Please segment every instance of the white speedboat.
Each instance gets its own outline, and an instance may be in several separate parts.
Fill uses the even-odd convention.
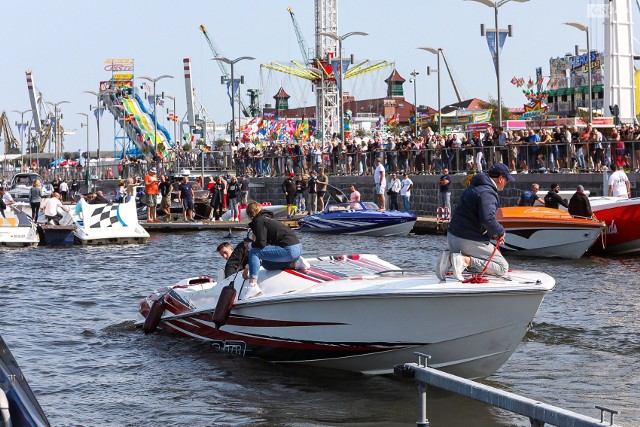
[[[587,218],[574,217],[562,210],[535,206],[529,207],[516,207],[501,207],[496,214],[496,219],[505,228],[505,240],[501,250],[505,253],[509,253],[521,256],[544,257],[553,257],[575,259],[580,258],[599,238],[605,226],[604,221],[598,221]]]
[[[51,185],[44,185],[44,181],[40,175],[34,172],[20,172],[13,177],[8,190],[9,194],[17,201],[22,200],[28,200],[30,192],[34,182],[38,180],[43,184],[41,188],[42,197],[50,197],[52,193]]]
[[[0,216],[0,246],[26,247],[39,245],[39,238],[36,226],[31,220],[29,216],[20,210],[9,205],[5,211],[5,217]]]
[[[553,289],[556,281],[547,274],[528,271],[512,271],[506,279],[491,278],[483,284],[464,283],[451,278],[441,283],[432,272],[406,272],[374,255],[343,255],[307,259],[311,266],[304,270],[259,271],[258,283],[261,292],[251,298],[245,295],[248,288],[241,277],[231,276],[218,283],[207,276],[186,279],[172,286],[159,289],[141,301],[139,311],[144,318],[145,333],[159,328],[170,333],[202,339],[213,344],[217,349],[250,357],[256,357],[279,363],[300,364],[377,374],[392,373],[394,365],[415,359],[414,351],[431,355],[430,365],[467,378],[485,377],[497,370],[511,355],[526,333],[546,293]],[[230,282],[239,294],[228,299]],[[218,320],[227,317],[226,323]]]
[[[81,203],[81,216],[74,217],[77,227],[74,232],[76,242],[83,245],[127,244],[146,243],[149,237],[148,233],[138,222],[135,200],[124,203],[116,204],[90,204],[82,199],[77,203]]]
[[[50,423],[35,396],[18,364],[1,336],[0,337],[0,426],[13,426],[20,427],[24,426],[35,427],[49,427]]]

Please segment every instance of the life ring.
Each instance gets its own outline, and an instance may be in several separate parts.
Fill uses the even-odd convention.
[[[163,313],[165,309],[165,302],[164,295],[158,297],[156,296],[152,304],[143,324],[143,330],[145,334],[155,332],[160,322]]]

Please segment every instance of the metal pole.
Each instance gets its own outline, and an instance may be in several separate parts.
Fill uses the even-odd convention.
[[[440,68],[441,70],[440,59],[441,49],[438,49],[437,54],[437,83],[438,89],[437,87],[438,93],[438,133],[443,134],[442,128],[441,111],[441,75]]]
[[[418,123],[417,102],[417,92],[416,85],[417,75],[419,74],[415,69],[411,74],[413,77],[414,100],[414,118],[415,136],[416,140],[418,136]]]
[[[342,38],[338,39],[339,50],[338,55],[339,53],[339,68],[340,66],[339,74],[340,80],[339,78],[340,84],[339,90],[340,104],[340,123],[341,141],[345,141],[344,130],[344,121],[345,117],[344,110],[343,84],[343,68],[342,45]]]
[[[152,161],[153,159],[155,163],[155,161],[157,154],[157,111],[156,86],[156,82],[154,79],[153,84],[153,100],[154,106],[153,104],[154,124],[154,151]]]
[[[99,176],[100,157],[101,153],[100,154],[101,144],[100,119],[101,113],[100,100],[100,96],[98,92],[97,97],[96,115],[97,129],[97,152],[96,171],[96,175]],[[86,160],[89,161],[89,158]],[[89,165],[89,162],[86,163]]]
[[[593,122],[592,87],[592,81],[591,58],[589,30],[589,27],[586,27],[587,46],[588,64],[588,92],[589,90],[588,98],[589,106],[588,104],[589,112],[589,123]]]
[[[231,132],[231,139],[230,143],[233,144],[235,141],[235,97],[234,74],[234,64],[233,60],[230,64],[231,86],[232,111]],[[202,132],[206,133],[206,129]],[[206,120],[205,123],[206,126]]]
[[[496,67],[497,85],[498,107],[498,126],[502,126],[502,103],[501,94],[500,71],[500,33],[498,21],[498,10],[499,6],[496,2],[494,5],[495,15],[495,21],[496,41],[495,39],[496,47]]]

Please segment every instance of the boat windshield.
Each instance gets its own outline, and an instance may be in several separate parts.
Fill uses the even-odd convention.
[[[370,202],[352,202],[348,203],[334,203],[327,206],[326,211],[329,212],[353,211],[378,210],[378,206],[374,203]]]
[[[40,177],[36,175],[17,175],[14,179],[13,186],[32,186],[36,179],[39,179]]]

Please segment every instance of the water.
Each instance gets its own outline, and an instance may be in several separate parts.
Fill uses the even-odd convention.
[[[0,331],[17,359],[53,426],[201,426],[224,425],[291,426],[410,426],[417,421],[417,389],[415,383],[390,376],[374,377],[329,370],[272,365],[266,362],[213,352],[206,344],[179,337],[157,334],[145,336],[136,326],[138,301],[152,290],[190,275],[211,274],[224,263],[214,250],[227,232],[203,232],[186,234],[155,234],[144,246],[0,249],[2,268],[0,286]],[[531,331],[507,363],[485,382],[497,387],[595,417],[599,415],[592,405],[599,404],[622,411],[616,422],[627,426],[640,425],[640,372],[637,361],[640,354],[640,266],[637,258],[591,258],[574,261],[510,259],[512,267],[545,271],[557,278],[557,287],[544,301]],[[445,239],[441,236],[410,236],[406,238],[383,238],[301,235],[306,254],[350,253],[375,252],[407,269],[431,268]],[[428,416],[432,426],[529,426],[528,420],[445,392],[429,389]],[[234,242],[243,237],[237,232]]]

